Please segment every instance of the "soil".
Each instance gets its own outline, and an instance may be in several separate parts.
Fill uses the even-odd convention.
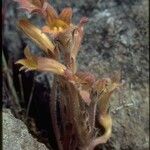
[[[96,148],[99,150],[149,150],[149,68],[149,27],[148,29],[149,19],[148,0],[89,0],[80,0],[80,2],[71,0],[64,1],[51,1],[51,3],[59,11],[66,6],[71,6],[74,12],[73,21],[77,24],[82,16],[86,16],[90,19],[85,29],[84,39],[78,57],[78,66],[79,70],[85,70],[94,74],[99,78],[113,75],[115,71],[121,72],[121,77],[125,82],[124,86],[115,93],[112,98],[110,104],[110,110],[113,120],[113,134],[109,141],[105,144]],[[10,0],[3,2],[3,44],[2,42],[4,56],[8,65],[3,67],[3,107],[11,109],[15,116],[24,121],[27,125],[31,133],[38,138],[38,140],[46,144],[47,147],[55,147],[55,141],[52,141],[54,135],[51,127],[49,110],[48,105],[50,98],[50,88],[52,79],[52,75],[47,73],[31,72],[26,73],[18,71],[18,66],[14,65],[15,61],[23,57],[23,50],[27,43],[35,54],[41,55],[40,51],[16,26],[17,20],[25,15],[18,9],[18,5]],[[8,73],[12,81],[12,85],[21,106],[21,111],[15,104],[14,99],[16,100],[14,93],[10,87],[8,79]],[[43,22],[39,17],[31,16],[31,20],[41,26]],[[28,118],[26,122],[25,114],[30,99],[32,99]]]

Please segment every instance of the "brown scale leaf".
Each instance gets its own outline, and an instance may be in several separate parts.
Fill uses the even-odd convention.
[[[61,12],[59,16],[59,18],[68,24],[72,23],[71,22],[72,16],[73,13],[71,8],[64,8]]]

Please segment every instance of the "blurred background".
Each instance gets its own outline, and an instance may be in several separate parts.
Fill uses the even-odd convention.
[[[149,6],[149,0],[49,0],[50,3],[60,12],[63,7],[70,6],[74,9],[73,21],[76,25],[82,16],[85,16],[89,18],[89,22],[85,28],[85,33],[78,57],[78,69],[88,71],[100,78],[111,75],[116,71],[121,72],[121,76],[125,83],[123,87],[112,96],[110,104],[110,110],[113,120],[113,133],[111,138],[108,143],[100,146],[96,149],[103,150],[149,150],[149,62]],[[27,17],[37,26],[42,26],[44,22],[38,15],[29,16],[19,9],[18,4],[11,0],[3,0],[2,11],[2,33],[3,37],[2,42],[2,54],[3,94],[3,109],[4,131],[3,144],[5,150],[20,150],[17,148],[12,148],[19,144],[18,140],[23,140],[19,138],[21,133],[24,134],[23,130],[26,126],[19,128],[21,123],[17,120],[22,120],[27,126],[30,133],[39,141],[46,144],[47,148],[43,145],[37,148],[31,141],[32,137],[23,136],[24,138],[22,150],[26,149],[30,150],[39,149],[52,149],[57,150],[51,125],[49,110],[50,91],[51,83],[53,77],[50,73],[28,72],[26,73],[18,71],[19,67],[14,64],[17,60],[24,57],[23,50],[27,44],[34,54],[38,55],[42,55],[41,50],[18,29],[16,24],[19,19]],[[16,129],[13,135],[12,133],[12,129]],[[18,133],[16,127],[18,127]]]

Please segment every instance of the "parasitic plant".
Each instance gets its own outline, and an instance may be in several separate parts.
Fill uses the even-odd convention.
[[[80,22],[76,25],[71,22],[72,14],[72,8],[64,8],[59,15],[51,5],[45,0],[16,0],[20,5],[20,7],[30,13],[38,13],[43,17],[45,21],[45,25],[41,29],[35,26],[27,19],[23,19],[18,21],[18,27],[32,40],[41,48],[46,55],[46,57],[41,57],[33,55],[27,46],[24,50],[24,53],[26,58],[18,60],[15,64],[21,64],[22,66],[20,70],[30,71],[35,70],[54,73],[53,85],[52,87],[50,103],[50,110],[52,122],[53,127],[59,150],[74,150],[78,149],[83,150],[93,150],[99,144],[106,143],[109,138],[110,138],[112,130],[112,120],[110,115],[108,111],[109,100],[112,93],[116,89],[121,85],[119,76],[111,78],[98,79],[93,75],[87,72],[78,71],[76,61],[78,52],[82,41],[83,35],[84,26],[89,20],[85,17],[81,18]],[[101,125],[104,129],[104,133],[101,135],[96,128],[100,128]],[[59,121],[57,115],[59,114],[60,116]]]

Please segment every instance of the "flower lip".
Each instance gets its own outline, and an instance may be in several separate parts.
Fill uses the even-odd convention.
[[[44,26],[42,29],[43,32],[49,33],[53,35],[56,35],[62,32],[63,32],[70,27],[71,23],[72,13],[72,9],[70,8],[64,8],[60,14],[58,15],[54,8],[49,4],[48,3],[47,9],[47,13],[48,11],[46,20],[47,22],[47,26]]]
[[[59,32],[60,29],[63,30],[69,27],[69,25],[60,19],[55,19],[57,20],[54,20],[50,26],[50,30],[51,29],[55,30],[56,27]]]
[[[51,24],[47,26],[43,26],[42,28],[42,32],[51,34],[52,35],[55,37],[56,35],[56,38],[58,34],[63,32],[67,30],[65,29],[67,29],[71,26],[69,25],[60,19],[55,19]]]

